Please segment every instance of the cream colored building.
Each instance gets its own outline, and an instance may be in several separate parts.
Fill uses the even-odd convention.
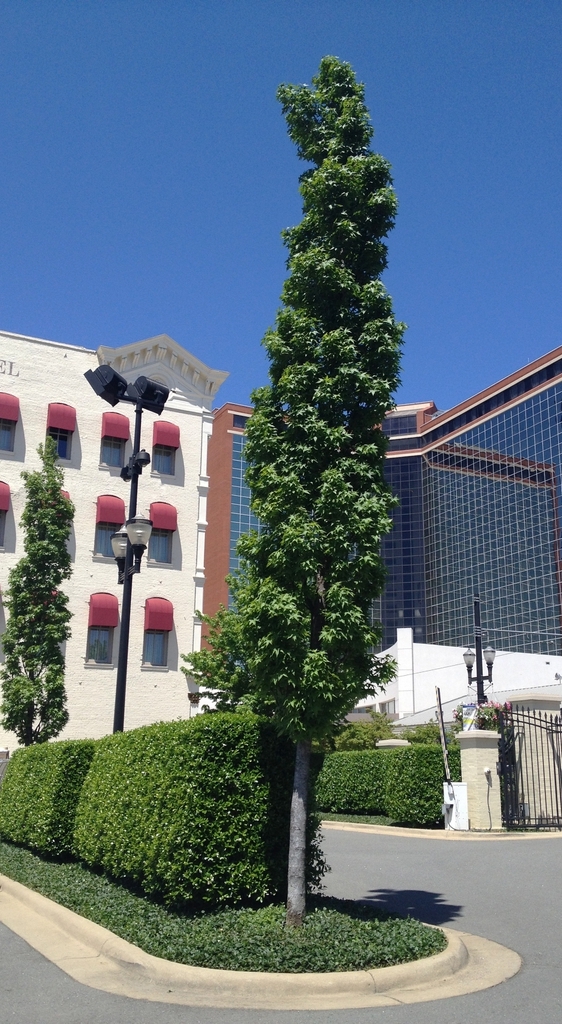
[[[66,645],[66,685],[70,720],[60,738],[99,737],[112,730],[122,590],[117,581],[117,568],[109,546],[109,537],[128,516],[129,484],[120,479],[120,468],[131,454],[135,406],[121,402],[113,409],[95,394],[84,377],[86,371],[108,362],[130,382],[143,375],[164,383],[171,392],[161,417],[144,411],[141,446],[149,452],[152,461],[139,479],[138,514],[154,519],[152,543],[133,582],[125,727],[187,717],[196,710],[190,701],[180,655],[200,647],[200,625],[195,612],[203,606],[205,534],[208,481],[206,460],[213,400],[227,373],[209,368],[165,334],[116,349],[102,347],[96,351],[0,331],[0,588],[6,591],[9,571],[24,554],[19,522],[26,498],[20,471],[39,467],[37,448],[48,431],[57,439],[66,488],[77,510],[69,543],[74,572],[64,588],[70,599],[72,636]],[[15,736],[0,729],[0,747],[16,747]],[[0,606],[0,633],[5,629],[6,609]]]

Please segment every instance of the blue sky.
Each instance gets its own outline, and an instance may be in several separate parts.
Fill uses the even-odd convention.
[[[301,170],[274,95],[279,82],[309,82],[326,52],[350,61],[363,82],[375,129],[374,147],[391,162],[400,205],[397,225],[389,240],[389,269],[384,277],[398,317],[408,322],[399,402],[433,398],[443,410],[562,343],[561,87],[562,9],[559,0],[344,0],[94,0],[2,0],[0,14],[0,329],[96,348],[100,344],[121,345],[164,331],[212,366],[231,371],[218,400],[247,401],[251,389],[266,381],[267,365],[259,342],[275,315],[285,271],[281,229],[301,219],[297,179]]]

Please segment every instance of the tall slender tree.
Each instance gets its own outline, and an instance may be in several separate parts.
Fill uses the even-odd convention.
[[[68,598],[60,589],[61,583],[71,575],[71,561],[66,545],[74,515],[74,505],[62,492],[63,471],[57,464],[57,450],[54,440],[48,438],[38,449],[42,470],[22,472],[26,493],[26,502],[21,521],[24,531],[24,556],[10,572],[6,602],[9,612],[7,627],[2,639],[5,661],[2,673],[2,723],[6,729],[14,731],[22,744],[42,743],[59,734],[68,720],[64,682],[64,656],[61,645],[70,636]]]
[[[218,687],[224,706],[238,702],[243,691],[249,691],[254,706],[274,716],[280,730],[296,741],[296,755],[289,844],[287,925],[300,926],[305,912],[306,819],[311,740],[324,738],[361,697],[381,689],[393,674],[393,662],[372,656],[382,634],[372,619],[372,602],[382,591],[385,575],[380,553],[381,536],[391,529],[390,509],[395,502],[382,474],[387,443],[380,427],[398,383],[399,357],[404,326],[394,320],[391,300],[380,278],[388,260],[384,240],[393,225],[397,205],[387,161],[368,149],[372,132],[363,92],[350,65],[328,55],[322,61],[312,87],[284,85],[277,91],[298,156],[311,165],[301,177],[304,220],[284,233],[289,270],[275,327],[263,339],[270,362],[270,384],[253,392],[254,413],[247,425],[247,478],[261,529],[240,539],[241,572],[230,582],[237,610],[223,611],[210,626],[210,650],[186,657],[196,678],[208,686]]]

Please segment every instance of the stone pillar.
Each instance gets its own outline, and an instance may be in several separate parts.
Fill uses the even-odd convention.
[[[534,691],[528,692],[519,691],[521,692],[514,692],[508,699],[514,709],[516,707],[521,710],[539,711],[553,716],[561,714],[561,704],[560,697],[554,697],[551,695],[547,695]]]
[[[469,830],[486,831],[502,829],[500,782],[496,769],[498,758],[498,747],[499,733],[486,730],[470,730],[459,733],[457,737],[461,750],[462,781],[467,783]]]

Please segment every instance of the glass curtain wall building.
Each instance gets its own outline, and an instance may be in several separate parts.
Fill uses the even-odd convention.
[[[399,406],[387,416],[382,428],[389,440],[385,476],[401,504],[393,511],[394,529],[383,539],[382,552],[388,573],[385,591],[372,613],[383,625],[382,649],[395,644],[397,628],[412,627],[414,642],[464,647],[473,641],[473,594],[479,589],[485,643],[505,651],[562,655],[562,586],[560,520],[562,461],[562,347],[446,412],[439,412],[433,402]],[[249,508],[249,491],[245,483],[244,426],[252,408],[238,405],[217,409],[209,453],[210,482],[206,564],[205,611],[211,614],[230,600],[224,577],[237,568],[236,542],[241,533],[258,524]]]
[[[384,630],[383,647],[393,645],[399,627],[412,626],[416,642],[464,647],[473,637],[472,603],[474,591],[479,589],[485,641],[502,650],[549,654],[562,654],[561,548],[559,519],[562,449],[562,349],[557,350],[446,413],[439,413],[430,406],[416,408],[415,432],[402,406],[389,415],[382,429],[388,434],[387,477],[401,504],[394,514],[394,530],[383,541],[383,554],[388,570],[388,584],[378,609]]]

